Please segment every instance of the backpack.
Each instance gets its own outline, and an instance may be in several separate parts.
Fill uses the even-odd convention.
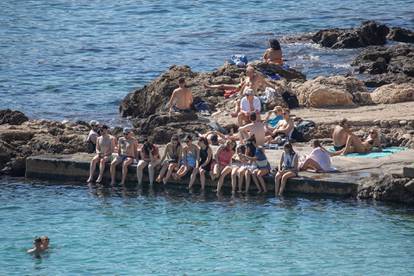
[[[286,91],[282,93],[282,97],[283,99],[286,103],[290,109],[297,108],[299,107],[299,102],[296,96],[292,94],[287,91]]]

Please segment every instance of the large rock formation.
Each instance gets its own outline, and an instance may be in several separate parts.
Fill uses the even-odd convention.
[[[346,106],[350,106],[355,105],[353,94],[367,93],[367,89],[362,82],[354,78],[341,76],[325,77],[320,76],[312,80],[307,81],[300,85],[295,85],[292,89],[296,91],[300,104],[307,107],[323,107]]]
[[[405,83],[403,84],[391,84],[382,86],[374,90],[371,94],[372,101],[377,104],[388,104],[397,103],[401,102],[414,101],[414,83]]]
[[[90,128],[81,124],[69,123],[64,124],[57,122],[42,120],[34,120],[32,121],[27,121],[18,125],[4,124],[0,125],[0,174],[4,173],[16,176],[23,176],[25,172],[25,158],[31,155],[49,153],[65,153],[86,152],[87,150],[84,140]],[[19,114],[19,118],[27,118],[22,112],[16,112],[13,114]],[[16,123],[20,120],[16,120],[11,123]],[[6,111],[0,111],[3,115]]]
[[[390,47],[370,47],[361,52],[352,63],[353,66],[357,66],[359,73],[363,73],[366,74],[364,83],[369,86],[377,87],[385,84],[396,83],[405,83],[409,82],[414,83],[414,47],[410,45],[395,45]]]
[[[344,48],[354,48],[365,47],[371,45],[384,45],[386,42],[386,37],[389,32],[389,28],[385,25],[379,24],[374,21],[367,21],[362,23],[360,27],[352,29],[337,29],[339,28],[331,29],[321,30],[316,33],[312,38],[314,42],[319,44],[324,47],[335,48],[333,49]]]
[[[121,103],[119,110],[122,116],[138,117],[143,118],[156,113],[166,111],[165,106],[169,99],[173,91],[177,86],[178,79],[182,77],[186,79],[187,86],[192,90],[195,102],[202,100],[208,103],[213,111],[218,103],[222,104],[225,100],[223,96],[223,91],[212,90],[204,88],[204,84],[238,84],[240,81],[240,74],[245,72],[244,69],[229,65],[225,65],[217,70],[209,73],[202,73],[194,72],[187,66],[172,66],[168,71],[164,73],[149,84],[128,94]],[[287,69],[274,65],[268,65],[261,63],[255,63],[255,67],[261,71],[265,71],[269,73],[276,73],[289,80],[294,79],[306,79],[303,74],[293,69]]]

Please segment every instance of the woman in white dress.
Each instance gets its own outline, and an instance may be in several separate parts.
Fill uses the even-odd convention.
[[[339,154],[335,153],[332,153],[327,150],[322,146],[321,145],[319,140],[314,140],[313,143],[313,149],[309,156],[301,163],[299,167],[301,171],[310,170],[312,170],[316,172],[332,172],[337,170],[333,167],[332,166],[331,161],[331,157]]]

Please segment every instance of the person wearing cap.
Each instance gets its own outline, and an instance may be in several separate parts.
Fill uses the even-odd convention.
[[[260,119],[261,103],[259,98],[258,97],[254,95],[254,90],[250,88],[246,88],[244,92],[244,97],[241,99],[240,104],[240,110],[237,116],[239,126],[242,126],[246,124],[251,122],[249,118],[251,113],[254,112],[259,116],[259,121]]]
[[[184,78],[180,78],[178,81],[178,88],[174,90],[167,105],[167,109],[168,107],[170,112],[191,112],[192,108],[193,100],[192,91],[188,88],[186,87],[185,80]]]
[[[102,180],[106,162],[109,161],[115,148],[115,138],[109,135],[109,128],[106,124],[101,127],[101,133],[102,135],[97,138],[96,143],[96,154],[91,161],[90,166],[90,172],[89,177],[87,181],[89,183],[93,181],[93,177],[96,167],[96,166],[99,161],[99,175],[96,182],[100,183]]]
[[[137,156],[138,152],[138,142],[136,138],[134,138],[133,134],[132,129],[128,128],[123,128],[123,137],[119,138],[118,143],[118,155],[116,159],[112,161],[110,168],[111,180],[111,185],[115,185],[116,167],[118,164],[122,163],[122,172],[121,185],[124,185],[128,171],[128,166],[133,163]]]
[[[96,148],[96,143],[97,139],[99,136],[99,122],[95,120],[91,120],[89,123],[91,129],[85,141],[87,145],[88,151],[88,153],[92,153],[95,152]]]

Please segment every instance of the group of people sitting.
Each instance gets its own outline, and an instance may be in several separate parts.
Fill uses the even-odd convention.
[[[100,129],[100,135],[96,140],[96,154],[90,163],[90,175],[87,182],[92,182],[97,164],[99,164],[99,174],[95,182],[102,182],[106,163],[110,162],[111,185],[115,184],[116,166],[121,165],[122,169],[121,185],[125,184],[129,166],[133,163],[137,164],[136,171],[138,184],[142,184],[144,169],[148,168],[149,182],[151,186],[155,182],[167,184],[171,179],[177,181],[189,174],[188,188],[192,188],[198,176],[200,180],[201,190],[205,188],[207,173],[212,180],[217,180],[216,192],[220,193],[226,177],[230,177],[231,181],[232,192],[248,193],[252,180],[256,186],[259,193],[267,193],[267,188],[264,177],[269,176],[272,170],[263,146],[266,141],[277,139],[282,137],[286,138],[275,178],[275,190],[278,195],[283,194],[288,179],[296,177],[299,170],[311,170],[317,172],[330,172],[335,171],[331,164],[331,157],[352,152],[366,152],[372,150],[372,147],[381,147],[377,130],[371,130],[366,140],[362,140],[350,130],[349,122],[345,119],[333,130],[334,151],[330,151],[324,148],[317,139],[312,142],[313,150],[309,156],[299,158],[288,138],[292,122],[289,116],[289,110],[276,108],[274,112],[277,116],[271,119],[265,118],[271,122],[280,115],[280,120],[273,129],[266,126],[264,122],[257,120],[257,114],[253,111],[249,117],[252,122],[240,128],[238,133],[227,135],[214,131],[198,135],[197,142],[193,143],[193,136],[187,135],[182,142],[177,135],[173,135],[161,156],[158,146],[147,140],[140,144],[130,128],[124,128],[123,136],[118,139],[109,134],[109,126],[103,125]],[[155,178],[155,172],[159,168],[159,174]],[[214,152],[212,146],[218,146]]]

